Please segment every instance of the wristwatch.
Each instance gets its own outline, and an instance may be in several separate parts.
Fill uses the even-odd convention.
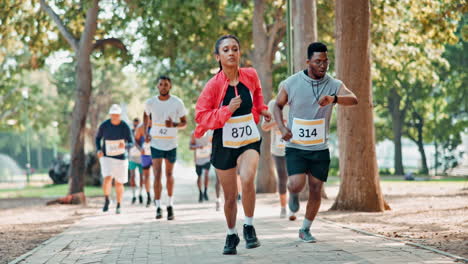
[[[334,96],[333,104],[336,104],[338,100],[338,96],[335,94],[331,95]]]

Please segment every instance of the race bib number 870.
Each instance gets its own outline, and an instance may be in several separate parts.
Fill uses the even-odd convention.
[[[253,118],[253,114],[243,115],[244,116],[231,117],[225,124],[223,128],[223,146],[229,148],[238,148],[260,140],[260,135],[256,125]]]

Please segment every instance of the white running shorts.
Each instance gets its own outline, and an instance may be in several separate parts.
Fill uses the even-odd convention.
[[[118,182],[124,184],[128,182],[128,160],[123,160],[107,157],[106,158],[105,156],[100,158],[101,173],[103,178],[110,176],[116,180]]]

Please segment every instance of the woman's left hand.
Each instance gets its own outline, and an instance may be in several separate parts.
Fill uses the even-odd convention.
[[[261,113],[262,117],[263,115],[266,122],[270,122],[272,118],[272,116],[270,112],[266,110],[263,110]]]

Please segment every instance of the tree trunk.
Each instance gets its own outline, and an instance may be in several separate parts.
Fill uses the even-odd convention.
[[[392,118],[392,127],[394,147],[394,161],[395,175],[404,175],[404,169],[402,159],[402,146],[401,142],[403,125],[404,120],[403,119],[403,114],[401,109],[400,111],[401,100],[400,96],[395,89],[391,89],[389,99],[389,108]]]
[[[268,36],[266,31],[264,18],[265,8],[265,0],[255,0],[254,6],[253,27],[253,36],[254,44],[253,63],[258,73],[262,86],[265,103],[268,103],[272,96],[272,74],[273,54],[275,49],[272,45],[272,38],[276,37],[276,33],[272,36]],[[276,180],[270,146],[270,132],[265,132],[260,129],[262,137],[261,153],[259,163],[257,179],[257,192],[262,193],[275,193],[277,188],[276,185]]]
[[[90,101],[92,76],[91,73],[91,64],[89,54],[79,54],[77,60],[76,74],[77,86],[76,98],[72,118],[71,141],[71,153],[70,176],[70,194],[72,194],[84,191],[85,161],[85,155],[84,148],[86,128],[86,120]]]
[[[338,128],[340,155],[340,174],[341,180],[339,193],[331,210],[346,210],[380,212],[385,210],[384,200],[381,192],[376,157],[371,81],[370,44],[370,5],[369,0],[342,0],[336,2],[336,61],[337,77],[345,83],[349,89],[356,94],[359,104],[353,107],[338,107]]]
[[[81,37],[76,55],[77,64],[76,69],[76,80],[77,86],[75,103],[72,117],[71,144],[71,161],[69,173],[70,177],[69,189],[70,195],[84,191],[85,161],[85,156],[84,147],[86,131],[86,120],[90,102],[92,87],[92,74],[90,56],[93,49],[93,42],[97,26],[97,17],[99,9],[98,0],[94,0],[92,6],[87,10],[85,27]]]
[[[417,131],[417,140],[415,143],[417,144],[421,157],[421,173],[427,175],[429,174],[429,168],[428,170],[427,160],[424,147],[423,136],[423,127],[424,123],[421,117],[419,117],[419,122],[416,127]]]
[[[307,48],[310,43],[317,41],[317,23],[316,19],[317,15],[316,0],[293,0],[292,3],[293,35],[293,60],[294,64],[293,71],[294,73],[299,71],[305,69],[306,65],[307,55]]]

